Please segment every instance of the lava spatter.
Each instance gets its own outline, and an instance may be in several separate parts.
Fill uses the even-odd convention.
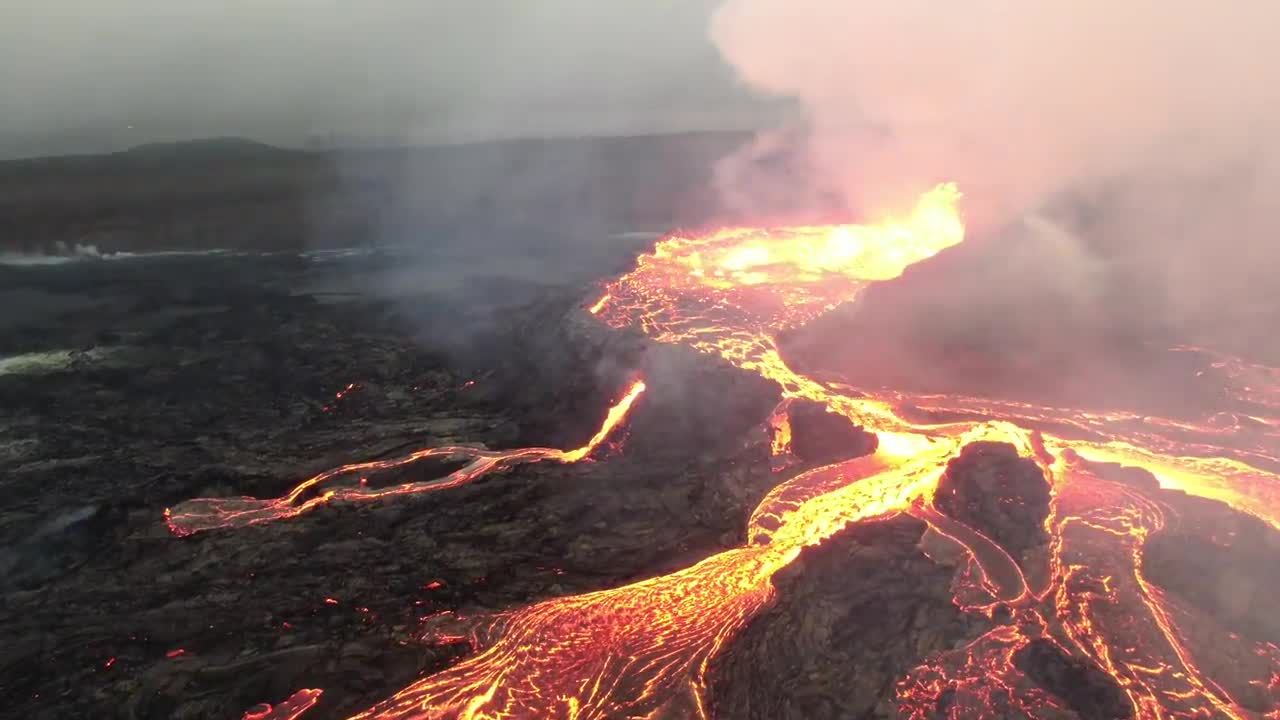
[[[748,543],[673,573],[618,588],[546,601],[496,615],[477,652],[449,669],[421,679],[357,716],[362,719],[710,717],[705,680],[709,662],[775,596],[771,578],[809,546],[824,542],[849,524],[909,512],[968,553],[970,568],[959,576],[956,603],[964,610],[992,618],[998,606],[1006,619],[965,647],[929,658],[897,683],[898,710],[903,717],[984,717],[999,708],[1026,717],[1061,717],[1068,703],[1032,683],[1018,665],[1031,648],[1086,663],[1111,679],[1133,718],[1249,717],[1196,662],[1194,650],[1179,636],[1161,592],[1142,575],[1143,541],[1163,527],[1169,510],[1154,489],[1126,485],[1090,474],[1079,459],[1120,462],[1148,469],[1162,486],[1220,500],[1280,527],[1280,458],[1276,457],[1278,373],[1220,356],[1212,362],[1239,408],[1233,423],[1154,418],[1135,413],[1099,413],[961,396],[917,395],[827,383],[797,372],[785,361],[776,337],[858,297],[870,283],[886,281],[965,238],[957,188],[944,184],[923,196],[912,214],[872,224],[768,229],[738,228],[663,238],[629,273],[612,281],[585,310],[607,326],[707,353],[779,384],[784,401],[814,401],[878,437],[875,454],[799,472],[773,488],[749,517]],[[1051,485],[1043,558],[1016,557],[982,533],[941,512],[932,501],[948,463],[973,442],[1003,442],[1037,465]],[[170,513],[170,525],[178,533],[297,515],[312,503],[363,495],[339,488],[300,502],[301,493],[335,478],[376,468],[368,464],[325,472],[277,501],[195,501]],[[500,454],[464,451],[469,464],[429,490],[456,484],[508,463],[549,459],[569,462],[590,452],[533,449]],[[790,452],[789,430],[783,405],[772,416],[774,459]],[[1042,561],[1036,584],[1022,566]]]

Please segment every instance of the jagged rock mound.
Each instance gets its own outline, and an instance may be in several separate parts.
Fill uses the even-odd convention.
[[[1280,565],[1280,533],[1256,518],[1236,511],[1221,503],[1183,496],[1176,505],[1181,512],[1177,521],[1164,530],[1151,536],[1145,544],[1142,571],[1151,580],[1206,612],[1225,627],[1257,641],[1280,643],[1280,615],[1275,612],[1280,594],[1280,575],[1271,570]]]
[[[1120,465],[1113,463],[1104,463],[1084,460],[1072,450],[1068,449],[1063,454],[1063,458],[1073,463],[1077,463],[1099,477],[1130,486],[1147,493],[1159,493],[1161,489],[1159,481],[1147,470],[1140,468]]]
[[[1020,457],[1014,447],[1006,443],[977,442],[966,446],[959,456],[950,461],[947,469],[939,484],[935,499],[936,507],[947,515],[983,533],[1004,548],[1015,561],[1020,561],[1026,551],[1044,544],[1048,541],[1043,525],[1049,511],[1049,487],[1042,473],[1033,461]]]
[[[1014,664],[1032,680],[1061,700],[1081,717],[1090,720],[1122,720],[1132,716],[1132,708],[1123,690],[1105,673],[1087,661],[1072,657],[1047,640],[1034,640],[1014,655]]]
[[[788,410],[792,433],[792,452],[804,461],[818,464],[856,457],[873,453],[877,447],[878,441],[875,435],[851,424],[847,418],[831,412],[821,403],[798,400],[792,403]]]
[[[903,517],[853,526],[819,546],[806,549],[796,561],[773,577],[779,596],[775,605],[755,619],[714,663],[709,674],[711,716],[720,718],[783,720],[819,720],[825,718],[874,718],[894,716],[895,683],[929,653],[948,649],[978,634],[981,620],[964,614],[951,602],[951,569],[935,565],[916,547],[926,524],[910,518]]]

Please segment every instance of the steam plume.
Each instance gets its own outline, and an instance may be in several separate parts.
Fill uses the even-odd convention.
[[[1152,285],[1181,313],[1218,302],[1244,308],[1250,299],[1239,295],[1280,258],[1273,239],[1280,177],[1275,119],[1280,108],[1280,85],[1270,78],[1280,61],[1280,4],[1264,0],[1211,4],[1189,0],[1047,0],[1031,3],[982,0],[944,4],[927,0],[725,0],[713,22],[712,38],[745,83],[761,92],[797,99],[804,116],[798,163],[808,199],[834,194],[855,214],[897,211],[939,180],[957,180],[966,195],[966,214],[974,231],[1001,225],[1070,193],[1086,197],[1090,242],[1114,240],[1127,257],[1159,258],[1160,276]],[[730,201],[768,208],[780,202],[750,169],[761,166],[739,159],[721,169],[722,184]],[[785,202],[794,205],[795,182],[788,182]]]

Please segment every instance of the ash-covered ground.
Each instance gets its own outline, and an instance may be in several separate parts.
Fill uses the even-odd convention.
[[[0,531],[0,715],[27,718],[237,718],[257,703],[280,701],[303,687],[325,690],[308,719],[344,718],[474,651],[468,632],[477,618],[547,598],[611,587],[675,570],[745,541],[746,518],[767,490],[798,469],[872,451],[872,438],[813,406],[792,406],[793,444],[801,465],[775,472],[766,421],[779,396],[768,382],[680,348],[657,346],[598,325],[584,310],[597,278],[624,268],[635,249],[620,240],[613,255],[553,286],[521,281],[507,274],[435,267],[445,285],[386,282],[403,268],[395,256],[183,256],[6,269],[0,342],[0,459],[5,500]],[[779,598],[712,664],[709,705],[719,718],[892,717],[895,681],[930,655],[960,648],[994,624],[959,612],[951,596],[960,563],[948,564],[917,519],[906,517],[849,528],[774,578]],[[443,444],[576,447],[596,430],[609,403],[639,374],[649,385],[621,436],[588,463],[524,465],[457,488],[372,502],[329,505],[298,519],[177,539],[164,524],[164,509],[189,498],[240,495],[277,498],[303,478],[337,465]],[[1273,531],[1214,504],[1182,501],[1187,519],[1152,547],[1147,570],[1191,607],[1213,612],[1231,630],[1274,640],[1274,623],[1263,611],[1270,581],[1251,576],[1248,597],[1207,593],[1177,557],[1188,554],[1225,583],[1278,551]],[[1004,446],[971,448],[949,468],[941,510],[1001,543],[1030,572],[1044,550],[1048,487],[1036,468]],[[1017,659],[1029,679],[1081,718],[1126,717],[1130,708],[1109,678],[1050,647],[1033,646]],[[1228,545],[1203,541],[1202,523],[1244,528]],[[418,464],[384,480],[427,479],[452,469]]]

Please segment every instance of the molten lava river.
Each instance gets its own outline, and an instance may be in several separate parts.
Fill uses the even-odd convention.
[[[1163,487],[1216,500],[1280,528],[1277,441],[1280,430],[1280,373],[1220,355],[1214,365],[1231,381],[1226,393],[1249,413],[1219,414],[1194,423],[1130,413],[1099,413],[957,396],[916,396],[820,381],[789,368],[775,340],[781,332],[796,328],[964,239],[957,188],[945,184],[922,196],[911,215],[866,225],[721,230],[704,236],[664,238],[588,307],[595,319],[613,328],[639,332],[657,342],[685,345],[777,383],[786,403],[813,400],[878,436],[877,450],[869,456],[795,473],[768,493],[749,518],[748,542],[673,573],[614,589],[555,599],[501,613],[479,636],[477,652],[444,671],[423,678],[357,716],[361,718],[615,718],[710,717],[705,688],[710,661],[775,597],[771,577],[811,547],[850,525],[909,513],[965,549],[969,571],[956,583],[955,604],[965,611],[1003,619],[966,647],[930,656],[896,683],[896,709],[902,717],[1065,717],[1060,701],[1044,691],[1019,692],[997,713],[992,694],[1024,684],[1012,656],[1031,642],[1049,643],[1109,675],[1127,698],[1133,718],[1280,718],[1280,647],[1231,635],[1240,653],[1262,658],[1273,673],[1255,683],[1269,699],[1269,715],[1247,709],[1205,669],[1181,630],[1179,604],[1143,576],[1144,539],[1163,528],[1176,513],[1155,491],[1101,477],[1099,462],[1146,469]],[[596,437],[583,448],[492,451],[463,447],[431,448],[402,458],[342,467],[311,478],[282,499],[200,499],[181,504],[166,514],[171,530],[179,535],[295,517],[325,502],[359,500],[455,487],[495,470],[526,462],[575,462],[588,456],[621,423],[645,386],[637,382],[614,406]],[[1011,444],[1049,479],[1052,497],[1043,529],[1049,537],[1043,571],[1032,573],[983,534],[943,515],[932,503],[947,464],[969,443],[986,440]],[[374,490],[334,481],[426,457],[461,461],[464,466],[443,479]],[[246,717],[293,719],[315,704],[321,692],[305,689],[286,702]],[[786,431],[775,437],[775,454],[788,453]]]

